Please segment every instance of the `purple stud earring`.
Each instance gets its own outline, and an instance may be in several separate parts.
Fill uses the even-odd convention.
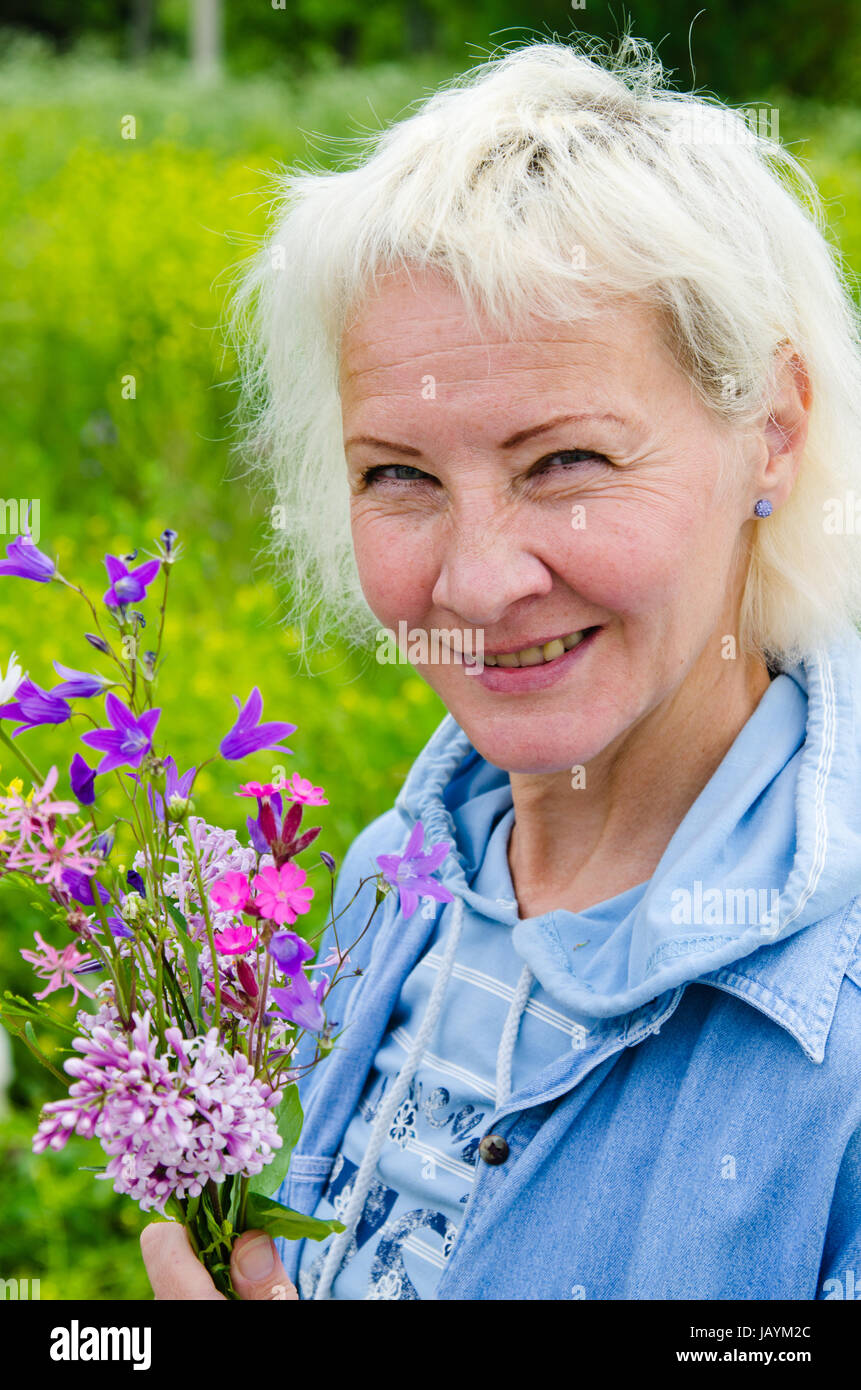
[[[761,498],[755,503],[754,510],[754,514],[758,517],[762,518],[767,517],[772,513],[773,509],[771,501],[766,498]]]

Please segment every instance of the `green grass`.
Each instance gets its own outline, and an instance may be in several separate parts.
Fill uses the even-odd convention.
[[[133,75],[93,58],[51,60],[30,49],[0,63],[0,284],[8,287],[0,304],[0,459],[0,495],[41,499],[42,548],[59,555],[62,571],[99,596],[105,587],[102,555],[149,547],[166,524],[180,532],[187,552],[173,573],[160,732],[182,768],[208,757],[234,720],[232,697],[261,686],[267,716],[296,723],[291,767],[328,789],[319,844],[339,858],[361,827],[391,804],[413,759],[445,712],[438,698],[413,674],[336,648],[312,659],[313,678],[300,669],[296,633],[278,624],[282,595],[262,555],[266,501],[231,476],[232,363],[218,332],[226,275],[264,230],[263,183],[281,160],[327,161],[326,134],[358,134],[394,117],[448,73],[435,65],[317,75],[298,87],[268,76],[232,83],[217,91],[194,87],[179,66]],[[34,1157],[29,1148],[39,1106],[63,1090],[16,1042],[12,1112],[0,1129],[0,1277],[40,1277],[42,1296],[75,1299],[132,1298],[149,1295],[135,1235],[148,1218],[81,1168],[101,1162],[99,1146],[73,1140],[64,1153]],[[834,231],[856,268],[861,264],[861,114],[800,105],[780,100],[782,135],[807,159],[827,198]],[[52,684],[52,660],[90,669],[99,662],[82,638],[87,613],[73,595],[52,587],[2,579],[0,593],[0,664],[14,648],[35,681]],[[18,952],[45,923],[25,892],[0,882],[0,974],[4,987],[27,995],[35,986]],[[215,763],[200,779],[199,808],[214,822],[240,827],[243,814],[230,769]],[[74,745],[68,728],[25,735],[24,746],[40,767],[67,766]],[[248,777],[267,774],[273,761],[266,754],[242,766]],[[17,774],[11,758],[2,749],[0,782]],[[121,139],[121,121],[136,116],[136,140]],[[123,399],[122,380],[135,377],[135,399]],[[40,1031],[46,1051],[57,1043]]]

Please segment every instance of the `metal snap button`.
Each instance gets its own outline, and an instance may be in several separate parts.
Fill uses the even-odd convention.
[[[479,1145],[479,1154],[484,1161],[491,1165],[497,1165],[505,1162],[509,1154],[509,1147],[506,1141],[501,1135],[489,1134],[483,1137]]]

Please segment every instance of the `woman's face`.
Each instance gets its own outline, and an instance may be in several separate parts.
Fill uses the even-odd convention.
[[[750,467],[736,465],[722,500],[717,491],[720,462],[733,447],[732,435],[696,398],[646,308],[633,304],[588,321],[561,326],[539,321],[516,343],[488,331],[484,342],[469,329],[458,294],[438,276],[388,276],[343,336],[341,395],[355,550],[363,591],[382,627],[427,633],[480,630],[486,664],[501,653],[526,652],[526,665],[489,664],[479,673],[436,655],[430,640],[418,668],[484,758],[512,772],[553,772],[588,762],[666,701],[668,710],[682,687],[709,705],[728,666],[726,635],[735,633],[753,496]]]

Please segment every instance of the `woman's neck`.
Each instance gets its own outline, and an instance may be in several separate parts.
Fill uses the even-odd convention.
[[[520,914],[524,919],[559,907],[578,912],[650,878],[675,830],[719,766],[732,743],[761,700],[770,680],[766,664],[752,657],[743,669],[736,668],[736,678],[704,691],[696,681],[681,689],[585,766],[584,786],[573,789],[569,771],[541,774],[511,773],[515,818],[508,847],[508,860]]]

